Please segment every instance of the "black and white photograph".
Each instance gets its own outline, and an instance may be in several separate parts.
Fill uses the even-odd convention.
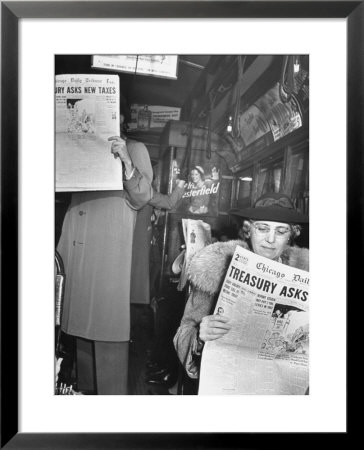
[[[268,448],[282,442],[305,445],[332,437],[344,447],[354,427],[349,424],[349,338],[349,306],[360,291],[363,217],[363,49],[364,1],[165,0],[59,1],[0,1],[1,45],[1,309],[1,402],[0,448],[139,448]],[[327,336],[335,336],[335,346],[327,345]]]
[[[62,395],[309,395],[309,104],[310,58],[307,54],[267,55],[106,55],[55,55],[55,239],[56,243],[55,352],[55,394]],[[287,351],[283,359],[279,350],[295,340],[288,327],[289,311],[302,310],[300,325],[305,329],[304,351]]]

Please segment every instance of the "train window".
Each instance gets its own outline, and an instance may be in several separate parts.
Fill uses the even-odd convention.
[[[233,177],[223,175],[221,179],[220,185],[219,206],[219,214],[227,214],[227,210],[231,209],[232,186],[232,181]]]
[[[303,150],[295,151],[290,151],[287,160],[285,179],[285,191],[293,200],[296,207],[304,213],[308,215],[309,183],[308,169],[309,165],[309,157],[308,148]]]
[[[263,163],[259,164],[257,172],[255,181],[256,185],[256,189],[254,194],[254,201],[262,195],[268,192],[280,192],[282,183],[283,165],[283,157],[270,162]]]
[[[238,174],[237,185],[237,204],[241,207],[246,207],[250,206],[251,200],[252,189],[253,179],[253,167],[250,168],[243,171]]]

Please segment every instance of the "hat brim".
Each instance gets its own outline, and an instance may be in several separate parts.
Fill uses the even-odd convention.
[[[280,207],[256,207],[258,208],[233,209],[227,212],[231,215],[234,215],[255,220],[262,220],[278,222],[293,224],[298,223],[309,223],[309,217],[296,211],[297,210]]]

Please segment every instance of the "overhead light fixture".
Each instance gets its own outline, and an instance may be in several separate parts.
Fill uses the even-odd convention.
[[[229,119],[228,124],[226,130],[227,133],[232,133],[233,127],[232,116],[229,116]]]
[[[251,182],[253,180],[252,177],[240,177],[238,178],[242,181],[246,181]]]
[[[299,58],[298,55],[296,58],[295,56],[294,65],[294,73],[298,73],[300,69],[300,65]]]
[[[179,62],[188,66],[192,67],[196,69],[203,70],[205,69],[205,66],[201,65],[185,59],[179,58]]]

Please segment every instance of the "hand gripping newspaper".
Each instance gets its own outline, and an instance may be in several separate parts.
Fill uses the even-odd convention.
[[[260,256],[238,246],[235,251],[220,292],[214,314],[223,314],[231,320],[232,328],[228,333],[219,339],[206,342],[202,355],[199,390],[199,395],[211,394],[216,395],[242,394],[285,395],[305,395],[309,384],[309,273]]]

